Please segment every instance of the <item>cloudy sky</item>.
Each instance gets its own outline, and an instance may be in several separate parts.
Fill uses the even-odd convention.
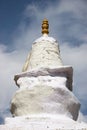
[[[73,92],[77,97],[79,100],[81,104],[81,111],[86,117],[87,113],[87,56],[87,4],[87,0],[0,0],[0,121],[2,121],[4,117],[8,115],[9,113],[10,102],[13,95],[17,89],[17,87],[14,82],[14,75],[20,73],[25,60],[28,53],[31,48],[32,44],[37,38],[41,36],[41,24],[43,19],[46,18],[49,20],[50,30],[49,28],[50,33],[49,36],[54,37],[58,42],[60,46],[62,60],[63,60],[64,65],[70,65],[72,66],[74,70],[73,79]]]

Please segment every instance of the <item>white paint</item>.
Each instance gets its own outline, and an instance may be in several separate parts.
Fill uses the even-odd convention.
[[[55,113],[58,117],[58,114],[64,114],[73,119],[76,120],[78,116],[78,113],[80,105],[78,101],[74,95],[73,94],[73,93],[68,90],[66,86],[67,78],[63,76],[64,77],[59,76],[55,77],[49,76],[39,76],[35,77],[20,77],[17,82],[17,83],[20,87],[20,88],[16,93],[13,98],[11,104],[11,110],[13,115],[16,116],[28,115],[29,114],[31,115],[36,114],[40,114],[42,113],[47,114],[51,114],[55,115]]]
[[[50,37],[46,34],[44,34],[39,38],[34,41],[37,42],[37,43],[43,41],[43,40],[48,41],[50,41],[52,43],[56,43],[57,41],[52,37]]]
[[[34,87],[40,84],[44,85],[45,86],[51,86],[53,88],[61,87],[62,89],[65,85],[66,87],[66,79],[67,81],[66,77],[61,77],[63,78],[59,77],[45,76],[40,76],[36,77],[23,77],[18,79],[20,80],[17,80],[17,84],[20,86],[20,90],[23,89],[28,88],[29,89],[33,88],[34,90]]]
[[[30,53],[29,53],[26,61],[23,68],[23,71],[30,71],[31,69],[43,67],[45,68],[48,67],[54,67],[63,66],[62,61],[60,55],[59,45],[58,45],[57,41],[53,38],[46,36],[48,35],[44,36],[44,34],[42,37],[36,40],[32,46],[32,49]]]
[[[48,83],[47,80],[52,83],[53,82],[55,82],[53,81],[57,82],[55,81],[60,82],[62,81],[57,79],[62,76],[62,77],[66,77],[67,79],[67,83],[66,87],[70,90],[72,91],[72,86],[73,76],[72,78],[73,72],[73,68],[70,66],[60,66],[57,68],[50,67],[46,68],[43,67],[39,68],[35,68],[27,72],[22,72],[21,74],[15,75],[14,80],[15,78],[15,81],[19,88],[20,85],[22,89],[22,85],[25,89],[27,86],[26,86],[27,84],[25,83],[29,83],[28,87],[29,86],[31,86],[31,81],[33,86],[33,83],[39,84],[38,83],[40,80],[38,77],[42,76],[41,77],[41,81],[42,80],[46,79],[46,83]],[[23,80],[25,84],[24,86],[23,84]],[[44,80],[43,82],[45,83]],[[21,79],[22,77],[22,81]],[[54,81],[53,80],[54,78]]]
[[[54,116],[52,115],[48,116],[50,115],[46,115],[42,114],[43,115],[40,115],[36,116],[38,115],[28,116],[30,115],[20,117],[10,118],[6,118],[5,123],[5,125],[0,126],[0,130],[86,130],[87,128],[87,124],[83,122],[81,122],[73,121],[73,120],[69,118],[64,115],[57,115],[59,116],[54,115]]]

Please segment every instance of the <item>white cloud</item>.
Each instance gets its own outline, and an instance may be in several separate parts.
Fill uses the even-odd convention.
[[[80,123],[82,121],[87,123],[87,115],[83,115],[80,111],[79,113],[78,120]]]
[[[1,88],[0,95],[0,108],[3,108],[7,106],[9,101],[10,101],[11,95],[12,97],[12,92],[14,91],[16,87],[13,86],[15,85],[13,81],[14,75],[16,73],[20,70],[21,64],[21,60],[18,61],[18,57],[17,52],[6,52],[6,46],[0,45],[0,76],[1,74],[0,78],[1,82],[0,83],[0,90]]]
[[[87,53],[87,43],[81,44],[80,46],[76,46],[72,47],[68,45],[70,44],[64,43],[62,46],[61,44],[62,48],[61,46],[62,54],[63,58],[64,56],[64,62],[69,64],[73,65],[73,67],[77,68],[75,70],[79,72],[80,72],[85,69],[87,68],[87,61],[86,57]]]
[[[64,63],[69,65],[73,66],[74,72],[74,78],[73,76],[74,80],[74,87],[73,85],[74,91],[79,98],[80,99],[82,100],[86,98],[87,96],[87,92],[86,94],[87,88],[86,86],[87,82],[86,78],[87,76],[87,72],[86,74],[87,68],[87,57],[86,59],[87,51],[87,44],[85,44],[85,43],[79,46],[72,47],[68,45],[70,44],[64,43],[66,44],[61,45],[61,52]]]

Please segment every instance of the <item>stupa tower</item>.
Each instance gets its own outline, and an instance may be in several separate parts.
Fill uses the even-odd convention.
[[[24,64],[23,69],[21,73],[14,76],[14,78],[16,85],[20,88],[16,92],[12,99],[11,104],[11,112],[14,118],[8,119],[6,121],[7,124],[13,124],[14,128],[16,124],[16,126],[21,126],[21,130],[26,128],[30,130],[64,130],[72,129],[76,130],[79,129],[86,128],[86,124],[79,123],[77,122],[80,106],[80,104],[78,100],[74,95],[72,92],[72,87],[73,69],[71,66],[67,66],[63,65],[60,54],[59,43],[53,38],[48,36],[49,32],[49,24],[47,19],[44,19],[42,23],[42,36],[33,42],[31,51],[29,53],[25,63]],[[19,123],[14,123],[17,122]]]
[[[21,74],[15,75],[15,81],[18,86],[20,91],[16,92],[16,93],[13,98],[11,104],[11,111],[13,115],[13,116],[17,116],[28,115],[36,114],[37,116],[41,114],[52,114],[66,114],[71,115],[72,119],[77,120],[80,105],[78,101],[70,91],[72,91],[72,76],[73,70],[71,66],[64,66],[62,63],[62,61],[60,55],[60,51],[58,41],[53,38],[48,36],[49,30],[49,25],[47,19],[44,19],[42,23],[42,36],[33,42],[32,48],[28,56],[23,68],[23,72]]]

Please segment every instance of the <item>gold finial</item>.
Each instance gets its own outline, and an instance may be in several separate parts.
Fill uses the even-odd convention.
[[[45,18],[42,22],[42,34],[49,34],[49,29],[48,31],[49,27],[48,20],[46,19]]]

